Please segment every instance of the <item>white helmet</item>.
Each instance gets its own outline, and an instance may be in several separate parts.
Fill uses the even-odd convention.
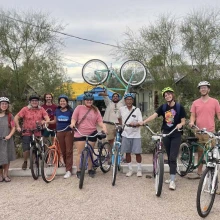
[[[200,86],[208,86],[210,88],[211,85],[210,84],[208,81],[202,81],[198,84],[197,88],[200,88]]]
[[[6,102],[10,103],[9,99],[6,97],[0,97],[0,102]]]

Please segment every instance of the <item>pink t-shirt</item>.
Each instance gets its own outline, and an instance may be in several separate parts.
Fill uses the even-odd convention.
[[[80,105],[75,108],[75,109],[72,116],[73,119],[80,123],[78,127],[79,131],[83,134],[88,135],[97,130],[96,126],[98,122],[100,122],[102,121],[102,117],[99,110],[96,113],[92,108],[90,111],[86,116],[86,118],[81,122],[80,122],[81,120],[88,111],[90,109],[88,108],[84,105]],[[81,136],[78,132],[74,132],[74,137],[81,137]]]
[[[23,107],[18,113],[19,117],[23,118],[23,129],[35,129],[36,127],[36,122],[39,122],[39,125],[43,119],[45,119],[46,115],[47,117],[48,115],[44,108],[40,107],[36,109],[29,108],[27,107]],[[22,134],[26,136],[30,136],[32,134],[27,132],[26,132]],[[41,132],[35,132],[36,137],[37,136],[41,136]]]
[[[220,112],[220,109],[218,100],[211,98],[208,99],[207,102],[203,102],[200,97],[200,99],[195,100],[192,105],[190,111],[191,113],[195,113],[196,119],[196,124],[200,129],[205,128],[208,130],[206,131],[214,132],[215,130],[215,123],[214,119],[216,114]]]

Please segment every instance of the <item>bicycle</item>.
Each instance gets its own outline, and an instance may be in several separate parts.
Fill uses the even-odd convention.
[[[218,187],[218,175],[220,160],[220,156],[219,151],[220,147],[218,144],[218,140],[220,139],[219,134],[220,133],[216,134],[209,132],[207,132],[210,138],[215,139],[217,143],[216,144],[213,148],[209,148],[207,154],[207,161],[206,168],[203,173],[200,180],[198,187],[197,194],[196,202],[197,206],[197,211],[199,215],[200,216],[204,218],[205,217],[209,214],[212,208],[215,199],[216,191]]]
[[[187,140],[187,142],[183,142],[180,146],[179,153],[177,159],[177,173],[182,177],[189,173],[198,168],[200,164],[206,164],[207,158],[207,153],[211,146],[211,141],[213,140],[209,139],[205,144],[198,143],[198,138],[196,137],[188,137]],[[198,148],[199,147],[203,149],[203,153],[196,165],[195,161],[195,153]],[[199,127],[194,126],[197,130],[196,132],[199,134],[208,134],[209,136],[209,132],[207,132],[205,128],[201,129],[197,128]],[[205,156],[205,160],[204,158]]]
[[[109,69],[107,65],[102,61],[98,59],[92,59],[85,63],[82,69],[82,76],[85,81],[89,84],[95,86],[105,83],[105,81],[107,85],[111,77],[114,77],[119,81],[123,88],[122,89],[116,88],[109,88],[107,89],[114,90],[118,91],[116,90],[128,91],[129,86],[137,86],[141,84],[145,81],[147,74],[146,68],[145,67],[141,62],[134,60],[129,60],[124,63],[120,68],[120,72],[121,80],[115,71],[111,68]]]
[[[117,171],[120,171],[120,166],[123,159],[121,152],[121,140],[122,126],[116,123],[107,121],[103,121],[103,123],[114,125],[115,125],[116,133],[116,135],[114,143],[112,149],[112,156],[111,158],[112,162],[111,162],[113,167],[112,180],[112,186],[114,186],[116,182]]]
[[[99,166],[103,173],[107,173],[110,170],[111,166],[109,163],[109,153],[108,149],[110,148],[110,144],[107,142],[102,143],[98,141],[98,152],[96,153],[92,146],[89,143],[89,137],[95,137],[97,136],[99,140],[106,138],[106,134],[99,132],[96,134],[92,136],[82,134],[76,127],[74,129],[82,136],[86,137],[86,141],[85,146],[81,154],[80,163],[80,168],[81,172],[79,184],[79,189],[82,189],[84,181],[85,171],[87,169],[88,165],[88,158],[90,157],[94,169],[97,169]],[[93,159],[93,155],[97,156],[95,157],[97,158]]]
[[[41,167],[41,172],[43,180],[47,183],[51,182],[55,177],[56,176],[56,172],[58,167],[63,165],[63,163],[61,151],[59,142],[57,138],[57,132],[65,131],[65,130],[70,127],[68,125],[65,129],[57,131],[56,130],[52,130],[47,127],[47,125],[45,125],[45,128],[49,131],[53,131],[55,134],[52,145],[48,146],[45,152],[44,156],[42,160]]]
[[[152,139],[155,143],[155,146],[153,152],[153,175],[155,179],[155,184],[156,196],[160,197],[162,190],[164,173],[164,162],[163,151],[162,142],[162,138],[166,137],[172,134],[178,128],[175,128],[169,133],[168,134],[158,133],[153,132],[150,127],[146,124],[145,123],[145,127],[154,135],[152,135]],[[180,131],[182,130],[177,130]]]
[[[38,132],[42,130],[42,127],[36,121],[36,128],[32,129],[22,129],[22,133],[26,132],[30,132],[31,133],[30,152],[30,166],[32,177],[36,180],[38,179],[39,175],[39,160],[43,158],[45,150],[45,149],[50,143],[50,141],[48,140],[44,140],[42,136],[37,137],[36,135],[35,137],[35,132]]]

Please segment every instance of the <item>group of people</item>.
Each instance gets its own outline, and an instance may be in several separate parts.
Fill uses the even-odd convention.
[[[142,174],[141,161],[142,163],[141,132],[140,127],[162,115],[163,119],[161,130],[166,134],[170,133],[174,128],[178,128],[170,135],[163,138],[163,143],[166,149],[170,171],[170,179],[165,181],[171,190],[176,190],[176,182],[175,184],[176,174],[177,158],[181,141],[181,134],[178,130],[185,126],[186,114],[184,107],[180,104],[176,102],[174,90],[170,87],[166,87],[161,91],[166,104],[161,105],[152,115],[143,121],[141,111],[133,105],[134,101],[134,94],[127,92],[121,100],[119,93],[114,93],[111,100],[105,92],[98,94],[104,97],[106,109],[103,119],[97,107],[93,105],[94,97],[92,93],[85,93],[84,98],[84,105],[79,105],[73,110],[68,103],[68,98],[65,94],[58,97],[58,107],[53,102],[53,95],[49,93],[44,95],[44,105],[40,106],[39,103],[40,98],[36,95],[30,96],[28,105],[20,110],[14,118],[9,111],[9,99],[6,97],[0,97],[0,163],[1,167],[0,172],[0,182],[4,181],[9,182],[8,170],[11,161],[15,159],[14,144],[12,137],[16,128],[20,133],[22,130],[19,123],[19,119],[23,118],[23,128],[28,130],[36,127],[36,122],[49,125],[49,129],[53,130],[56,129],[58,141],[59,139],[62,154],[66,168],[66,173],[63,178],[68,178],[72,175],[73,155],[73,140],[77,150],[77,157],[76,161],[77,169],[77,177],[79,178],[81,174],[80,169],[80,156],[85,144],[85,137],[80,135],[74,128],[76,127],[82,134],[93,136],[97,133],[97,124],[101,127],[102,131],[107,134],[107,138],[112,148],[115,136],[115,126],[107,123],[108,122],[119,123],[123,125],[127,124],[131,126],[123,126],[122,138],[121,153],[125,155],[128,166],[128,171],[125,176],[130,177],[134,172],[132,168],[131,157],[132,153],[136,155],[137,169],[137,176],[141,178]],[[215,132],[215,115],[220,121],[220,109],[218,100],[209,97],[210,87],[210,82],[203,81],[198,84],[198,87],[201,97],[193,102],[190,111],[191,113],[189,125],[192,127],[195,123],[200,128],[205,128],[211,132]],[[21,169],[27,169],[27,160],[29,155],[30,145],[30,134],[27,130],[22,136],[22,143],[24,162]],[[93,170],[91,161],[89,159],[88,166],[88,173],[90,177],[95,177],[95,170]],[[55,133],[44,130],[42,134],[46,139],[50,135],[53,137]],[[89,137],[89,143],[94,148],[97,137]],[[200,134],[199,139],[200,143],[205,143],[208,137]],[[200,178],[202,171],[202,165],[199,166],[197,174],[193,178]],[[198,149],[198,156],[201,157],[202,153],[202,149]],[[37,132],[36,136],[42,135]]]

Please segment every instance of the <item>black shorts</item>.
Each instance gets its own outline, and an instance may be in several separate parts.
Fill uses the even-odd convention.
[[[74,142],[79,141],[86,141],[86,137],[74,137]],[[96,142],[97,140],[97,136],[93,137],[89,137],[88,140],[91,142]],[[93,133],[89,134],[89,136],[93,136],[99,132],[95,131]]]

